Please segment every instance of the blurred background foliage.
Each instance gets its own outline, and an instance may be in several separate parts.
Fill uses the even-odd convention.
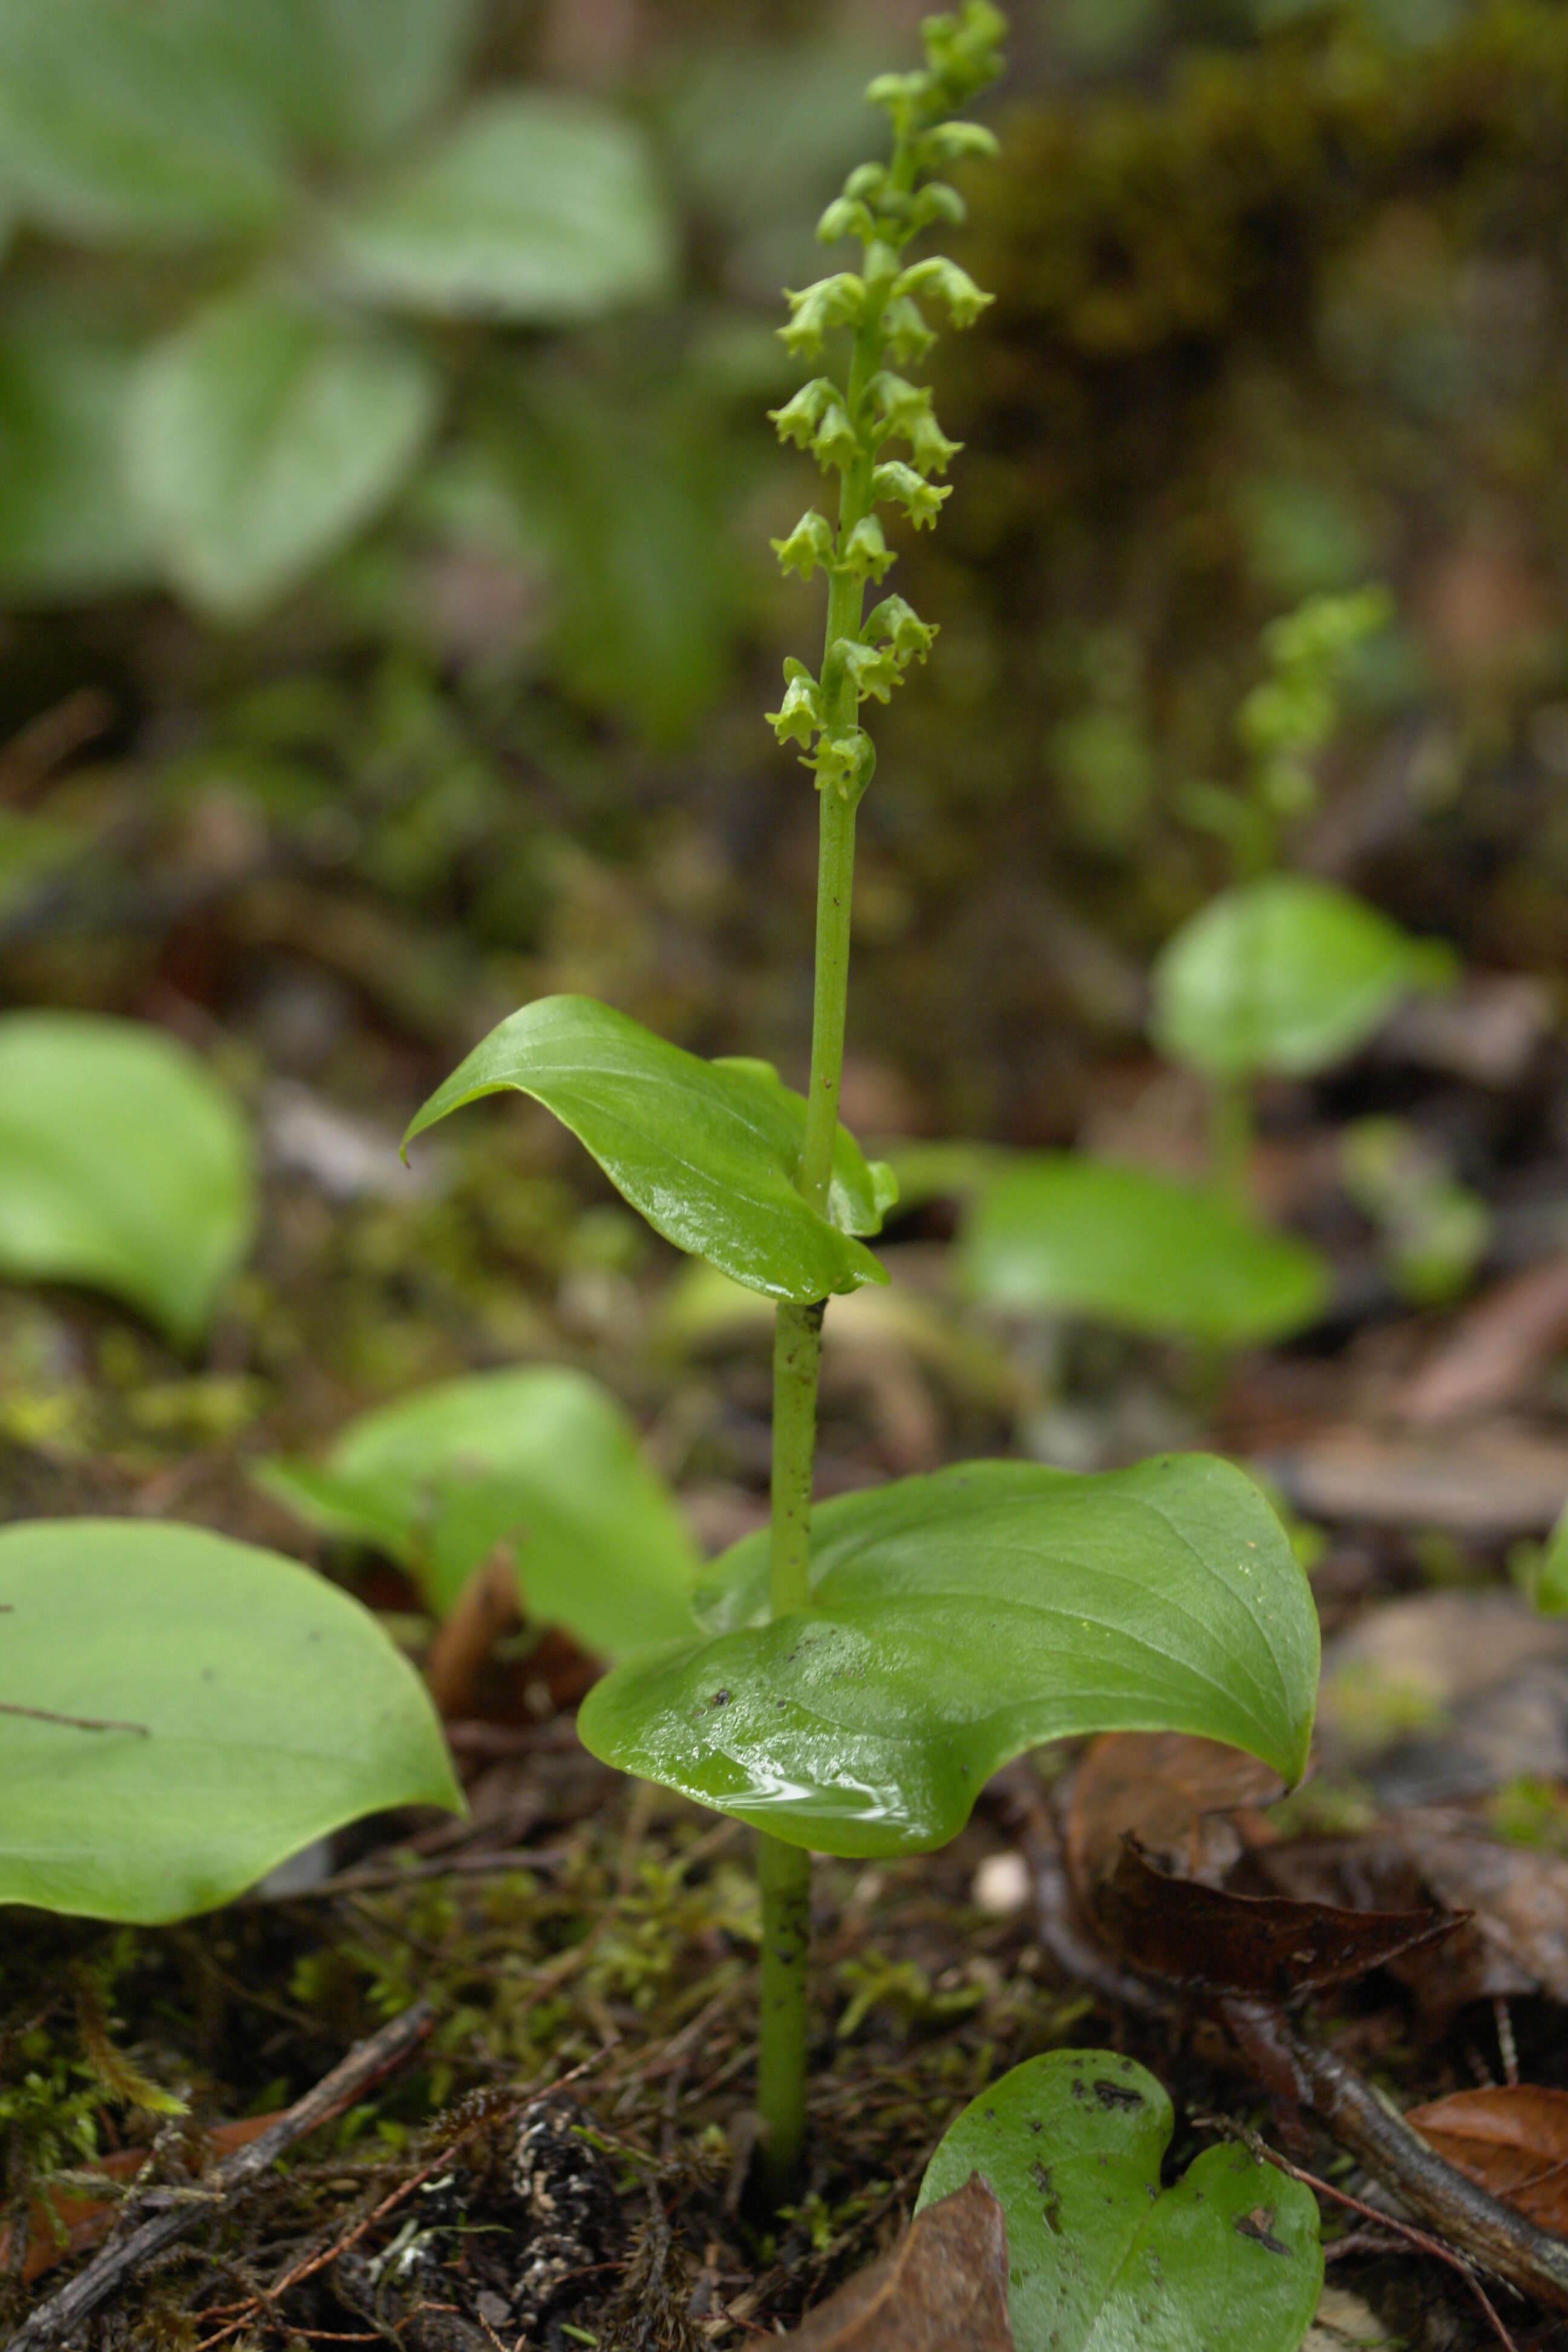
[[[813,274],[815,215],[877,131],[860,87],[914,32],[910,0],[0,0],[0,1001],[147,1014],[212,1051],[259,1105],[275,1168],[310,1158],[312,1105],[394,1120],[495,1018],[549,988],[592,990],[698,1050],[768,1052],[798,1076],[807,1033],[816,813],[809,786],[759,719],[809,622],[764,551],[809,494],[806,461],[775,447],[761,412],[790,389],[777,290]],[[1568,13],[1545,0],[1017,0],[1002,163],[972,173],[961,258],[999,299],[945,362],[937,410],[964,444],[949,526],[903,556],[902,585],[943,631],[939,657],[882,723],[879,782],[863,809],[849,1116],[864,1130],[1062,1143],[1104,1109],[1107,1057],[1137,1055],[1152,952],[1226,876],[1224,846],[1187,821],[1194,789],[1242,774],[1234,712],[1259,675],[1259,630],[1306,593],[1387,583],[1398,617],[1356,660],[1320,808],[1295,826],[1289,862],[1347,882],[1476,964],[1561,979],[1568,951],[1568,324],[1563,292]],[[617,1279],[641,1246],[605,1205],[563,1229],[558,1168],[533,1131],[475,1213],[502,1257]],[[438,1285],[466,1179],[403,1215],[430,1255],[403,1303]],[[402,1253],[376,1236],[392,1181],[366,1141],[347,1251]],[[382,1326],[378,1389],[454,1363]],[[495,1354],[527,1345],[526,1302],[489,1292]]]

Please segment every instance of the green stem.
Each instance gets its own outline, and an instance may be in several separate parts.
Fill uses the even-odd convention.
[[[790,2199],[798,2189],[806,2119],[807,1963],[810,1925],[810,1854],[763,1833],[757,1838],[757,1870],[762,1900],[762,1940],[757,2105],[762,2127],[758,2153],[758,2186],[770,2210]]]
[[[805,2125],[810,1861],[808,1853],[759,1832],[757,1867],[762,1903],[762,1969],[757,2104],[760,2123],[759,2186],[771,2207],[787,2200],[799,2185]],[[837,1136],[847,1011],[855,841],[855,803],[831,787],[821,792],[812,1053],[798,1188],[819,1214],[826,1214]],[[770,1602],[773,1617],[810,1605],[809,1534],[822,1322],[826,1301],[778,1307],[774,1344]],[[823,673],[834,645],[860,632],[864,583],[837,567],[830,574]],[[872,305],[856,340],[846,399],[854,417],[879,355],[879,305]],[[864,454],[844,476],[840,499],[839,548],[869,508],[872,457]],[[847,675],[831,697],[830,718],[837,728],[854,727],[859,711],[854,682]]]
[[[1253,1112],[1249,1083],[1244,1076],[1215,1078],[1210,1092],[1209,1143],[1211,1170],[1215,1181],[1239,1206],[1247,1207],[1251,1198],[1251,1163],[1253,1141]]]

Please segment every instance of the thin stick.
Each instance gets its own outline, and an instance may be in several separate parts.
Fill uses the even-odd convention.
[[[253,2141],[220,2161],[191,2194],[156,2211],[116,2242],[110,2240],[86,2269],[33,2313],[11,2339],[9,2352],[43,2352],[43,2347],[63,2341],[127,2279],[220,2203],[262,2178],[278,2157],[361,2095],[372,2084],[407,2058],[427,2036],[435,2019],[432,2005],[421,2000],[350,2052],[341,2063]],[[155,2189],[137,2202],[144,2206],[161,2193]]]
[[[1468,2262],[1426,2232],[1369,2205],[1288,2160],[1250,2130],[1222,2116],[1194,2116],[1194,2124],[1208,2126],[1246,2145],[1253,2155],[1321,2196],[1346,2208],[1456,2270],[1479,2303],[1506,2352],[1518,2352],[1518,2347]]]
[[[82,1717],[12,1703],[0,1702],[0,1714],[92,1732],[124,1732],[142,1737],[151,1737],[150,1727],[135,1722]]]

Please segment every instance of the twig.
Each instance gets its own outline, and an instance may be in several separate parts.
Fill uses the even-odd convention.
[[[197,2219],[262,2177],[279,2156],[358,2097],[370,2084],[410,2055],[430,2031],[435,2017],[431,2005],[421,2000],[353,2050],[322,2081],[282,2114],[267,2131],[216,2165],[192,2195],[155,2211],[127,2234],[108,2243],[86,2269],[33,2313],[11,2339],[9,2352],[37,2352],[67,2337],[127,2279],[178,2238]]]
[[[1252,2131],[1226,2117],[1212,2115],[1194,2117],[1194,2123],[1208,2126],[1246,2145],[1257,2159],[1268,2164],[1323,2197],[1344,2207],[1457,2271],[1475,2295],[1506,2352],[1518,2352],[1518,2347],[1468,2263],[1435,2238],[1394,2216],[1379,2210],[1286,2159]]]
[[[1445,2161],[1401,2119],[1384,2105],[1368,2084],[1343,2060],[1300,2037],[1279,2011],[1260,2003],[1227,2000],[1219,2005],[1225,2023],[1271,2088],[1311,2108],[1337,2139],[1347,2147],[1423,2221],[1430,2224],[1451,2248],[1529,2296],[1558,2312],[1568,2312],[1568,2241],[1547,2232]]]

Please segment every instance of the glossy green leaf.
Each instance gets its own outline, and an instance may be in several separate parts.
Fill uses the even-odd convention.
[[[0,1900],[142,1924],[180,1918],[229,1899],[313,1839],[370,1811],[416,1801],[462,1809],[438,1725],[417,1675],[371,1616],[348,1596],[295,1562],[196,1528],[137,1521],[84,1520],[16,1524],[0,1531],[0,1780],[6,1795],[0,1832]]]
[[[174,582],[193,602],[224,619],[240,620],[257,614],[349,540],[384,504],[409,468],[434,418],[436,380],[420,354],[388,335],[332,320],[265,290],[252,289],[211,306],[148,353],[139,372],[130,414],[130,458],[133,480]]]
[[[1207,2147],[1171,2188],[1161,2188],[1161,2167],[1174,2126],[1171,2103],[1159,2081],[1131,2059],[1105,2051],[1054,2050],[1013,2069],[966,2107],[945,2134],[921,2183],[917,2212],[962,2187],[977,2171],[1003,2206],[1010,2262],[1009,2318],[1017,2352],[1298,2352],[1316,2308],[1323,2273],[1318,2208],[1310,2189],[1234,2144]]]
[[[258,1481],[312,1525],[374,1545],[414,1572],[438,1615],[450,1610],[468,1578],[503,1543],[512,1548],[523,1604],[531,1620],[563,1626],[589,1649],[610,1658],[689,1631],[698,1554],[668,1491],[643,1462],[626,1414],[597,1383],[575,1370],[540,1366],[458,1379],[361,1417],[341,1432],[322,1465],[283,1462],[260,1465]]]
[[[1215,1077],[1238,1076],[1266,1071],[1300,1076],[1327,1067],[1366,1043],[1400,1000],[1416,990],[1447,984],[1455,969],[1453,954],[1442,942],[1415,940],[1370,905],[1327,883],[1299,875],[1273,875],[1220,894],[1170,940],[1154,966],[1152,1034],[1163,1052]]]
[[[219,1292],[247,1247],[254,1221],[254,1179],[249,1136],[236,1107],[192,1053],[161,1030],[134,1022],[63,1012],[30,1012],[0,1016],[0,1274],[25,1280],[63,1280],[101,1288],[132,1303],[183,1342],[198,1337],[212,1314]]]
[[[143,584],[156,575],[150,531],[129,495],[122,459],[123,423],[136,357],[129,341],[102,321],[48,303],[14,311],[0,331],[0,593],[25,601],[63,601]]]
[[[984,1780],[1006,1760],[1041,1741],[1114,1728],[1186,1730],[1243,1747],[1294,1781],[1304,1767],[1316,1690],[1319,1638],[1311,1595],[1279,1522],[1245,1474],[1212,1457],[1187,1454],[1090,1476],[1013,1461],[971,1463],[820,1505],[813,1513],[813,1608],[766,1623],[766,1533],[732,1548],[699,1588],[698,1613],[713,1633],[618,1667],[589,1694],[579,1718],[584,1744],[609,1762],[752,1822],[790,1843],[850,1855],[932,1849],[961,1829]]]
[[[958,1261],[962,1281],[974,1297],[1002,1307],[1084,1315],[1136,1330],[1235,1344],[1282,1336],[1311,1322],[1326,1303],[1331,1281],[1323,1260],[1305,1244],[1259,1225],[1225,1194],[1149,1171],[1063,1153],[1020,1158],[983,1181],[963,1228]]]
[[[565,994],[539,1000],[499,1024],[423,1107],[408,1129],[405,1143],[450,1112],[488,1094],[511,1088],[538,1099],[580,1139],[623,1196],[677,1247],[708,1259],[744,1286],[800,1304],[888,1277],[855,1235],[875,1234],[894,1196],[889,1171],[865,1160],[846,1130],[839,1129],[827,1222],[808,1206],[793,1181],[804,1138],[805,1105],[766,1063],[752,1060],[705,1061],[657,1037],[629,1017],[592,999]]]
[[[281,215],[289,197],[284,131],[256,81],[235,72],[192,11],[137,0],[0,0],[0,145],[7,179],[26,215],[83,242],[178,245],[212,243],[264,230]]]
[[[640,135],[626,120],[600,105],[563,92],[496,92],[474,104],[434,151],[397,171],[342,213],[328,231],[324,259],[338,283],[372,302],[438,316],[485,317],[543,323],[579,321],[659,292],[671,274],[673,242],[668,212]]]

